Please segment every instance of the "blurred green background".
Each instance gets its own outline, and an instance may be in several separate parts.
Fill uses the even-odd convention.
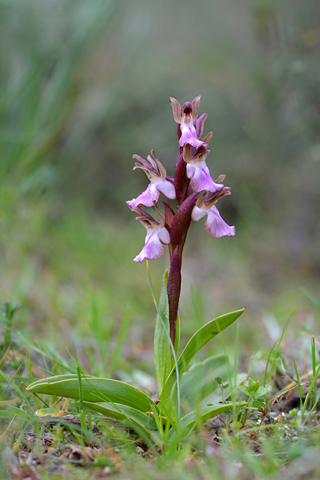
[[[134,153],[146,157],[152,147],[172,176],[178,152],[176,129],[168,96],[174,96],[182,103],[201,94],[200,114],[208,112],[205,132],[214,130],[207,162],[213,178],[224,172],[233,194],[218,205],[227,223],[236,225],[237,237],[215,240],[207,235],[202,224],[194,224],[185,248],[181,314],[186,335],[214,315],[246,306],[248,311],[241,322],[248,331],[254,326],[259,341],[263,341],[275,319],[282,324],[296,305],[296,324],[314,325],[312,306],[299,289],[302,285],[319,298],[320,272],[320,224],[319,220],[320,133],[320,3],[315,0],[200,0],[153,1],[97,0],[0,0],[0,123],[0,259],[0,300],[18,302],[22,305],[15,328],[35,338],[46,337],[65,343],[80,336],[90,336],[98,322],[101,336],[109,336],[126,315],[130,318],[129,343],[138,347],[151,339],[155,318],[145,265],[135,265],[131,259],[142,249],[145,231],[124,204],[146,188],[146,178],[140,171],[132,172]],[[157,295],[168,259],[165,255],[160,261],[150,263]]]

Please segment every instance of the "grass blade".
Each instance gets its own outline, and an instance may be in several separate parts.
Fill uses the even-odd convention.
[[[160,394],[163,388],[166,379],[172,367],[170,343],[167,334],[169,330],[169,306],[167,290],[168,274],[167,269],[163,277],[160,299],[158,306],[159,312],[157,316],[154,338],[154,359],[156,375],[159,393]]]

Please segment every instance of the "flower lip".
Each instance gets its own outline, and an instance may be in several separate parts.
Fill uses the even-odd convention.
[[[183,158],[187,165],[186,169],[187,175],[190,180],[190,184],[193,190],[197,192],[206,191],[213,192],[222,191],[223,185],[219,183],[214,182],[210,175],[210,173],[205,161],[207,154],[209,151],[206,145],[202,145],[197,149],[192,148],[191,144],[187,144],[184,148],[183,153]]]
[[[164,252],[164,244],[170,244],[170,235],[168,231],[165,227],[165,215],[154,203],[158,216],[158,222],[150,215],[139,207],[133,207],[132,210],[139,214],[138,215],[137,219],[143,224],[147,231],[145,239],[145,244],[139,255],[134,258],[134,262],[141,262],[145,259],[151,260],[160,258]]]
[[[170,237],[169,233],[165,227],[158,229],[150,229],[152,230],[147,229],[147,234],[145,240],[145,245],[141,251],[139,255],[138,255],[132,260],[135,262],[142,262],[144,259],[153,260],[160,258],[163,254],[165,250],[164,245],[170,243]]]
[[[236,232],[234,226],[229,226],[222,218],[216,206],[214,204],[210,209],[204,210],[198,208],[200,207],[195,206],[192,213],[192,218],[194,221],[198,221],[207,216],[205,223],[205,229],[209,235],[215,238],[220,238],[224,236],[234,236]]]
[[[231,194],[230,187],[223,186],[222,190],[219,192],[210,193],[201,197],[197,199],[196,204],[192,212],[192,220],[196,221],[200,220],[206,216],[207,218],[205,222],[205,229],[209,235],[215,238],[220,238],[223,236],[235,236],[235,226],[229,226],[222,218],[216,206],[215,205],[218,200],[224,196]]]
[[[188,123],[183,123],[180,125],[180,129],[181,135],[179,139],[179,147],[183,147],[187,144],[189,144],[195,147],[205,146],[205,142],[202,141],[197,138],[196,130],[192,122],[191,121]]]

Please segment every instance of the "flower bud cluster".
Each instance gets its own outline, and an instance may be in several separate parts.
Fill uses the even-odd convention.
[[[146,259],[152,260],[161,257],[165,250],[164,245],[168,245],[171,259],[177,246],[181,264],[181,255],[187,232],[191,221],[199,221],[206,216],[205,227],[208,234],[215,238],[235,235],[235,227],[227,224],[221,217],[215,204],[222,197],[231,193],[230,188],[221,184],[225,177],[221,175],[215,182],[212,178],[205,160],[209,152],[208,143],[212,135],[212,131],[201,139],[207,114],[203,114],[198,119],[198,110],[201,96],[197,96],[191,103],[187,102],[181,107],[180,103],[174,98],[170,98],[174,119],[178,125],[178,136],[180,153],[176,167],[174,178],[167,176],[167,171],[156,156],[153,149],[147,160],[137,155],[132,156],[136,161],[134,169],[140,169],[144,171],[150,182],[146,190],[133,200],[126,202],[130,209],[138,214],[137,218],[145,227],[147,231],[144,248],[134,259],[135,262],[140,262]],[[157,204],[161,194],[170,200],[177,200],[178,208],[176,212],[165,202],[161,201],[164,207],[164,214],[159,208]],[[158,220],[154,219],[150,214],[144,211],[142,207],[152,207],[153,205],[156,209]]]

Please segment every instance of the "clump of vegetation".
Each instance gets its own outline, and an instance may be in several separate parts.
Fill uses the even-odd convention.
[[[17,425],[19,429],[13,450],[7,449],[7,455],[14,460],[10,470],[18,478],[36,473],[35,461],[24,463],[28,456],[47,468],[59,468],[59,475],[68,474],[68,464],[86,467],[84,471],[93,472],[97,477],[125,471],[137,454],[148,462],[160,462],[166,457],[166,469],[176,457],[193,469],[204,473],[209,467],[227,478],[230,466],[237,458],[240,466],[257,475],[272,474],[294,462],[297,448],[317,448],[318,410],[320,395],[317,381],[320,370],[315,336],[311,335],[310,369],[306,375],[301,375],[294,360],[292,373],[280,349],[287,323],[279,340],[262,356],[266,359],[263,381],[253,379],[254,370],[242,375],[238,370],[238,334],[233,359],[226,353],[210,355],[194,362],[195,355],[213,339],[240,317],[244,309],[220,316],[204,325],[193,334],[181,351],[180,346],[181,329],[179,307],[183,250],[191,223],[206,217],[205,228],[211,237],[235,236],[235,228],[224,223],[215,205],[218,200],[230,193],[230,188],[223,185],[224,175],[213,181],[206,163],[211,132],[201,139],[206,115],[198,117],[199,97],[181,106],[176,99],[171,99],[175,120],[178,124],[179,154],[174,177],[169,176],[153,150],[146,160],[134,154],[137,169],[142,169],[151,182],[141,195],[127,203],[147,231],[144,248],[133,260],[138,263],[146,260],[151,291],[157,314],[154,339],[154,356],[157,392],[117,379],[86,374],[75,353],[68,364],[57,352],[51,354],[29,342],[29,347],[43,357],[45,377],[34,381],[35,363],[30,359],[29,350],[21,354],[12,339],[13,321],[19,307],[8,302],[3,305],[4,330],[1,359],[3,417],[10,420],[4,431],[3,437]],[[150,274],[149,261],[163,256],[166,244],[169,251],[170,269],[164,273],[160,301],[156,301]],[[111,372],[115,369],[128,327],[126,319],[113,349]],[[157,221],[146,209],[151,207],[156,211]],[[24,391],[26,380],[25,371],[31,382]],[[319,467],[313,458],[312,472]],[[256,455],[262,455],[264,463],[259,462]],[[160,200],[160,194],[166,195],[167,201]],[[316,300],[308,294],[318,309]],[[283,378],[289,379],[282,387]],[[223,458],[228,451],[228,460]]]

